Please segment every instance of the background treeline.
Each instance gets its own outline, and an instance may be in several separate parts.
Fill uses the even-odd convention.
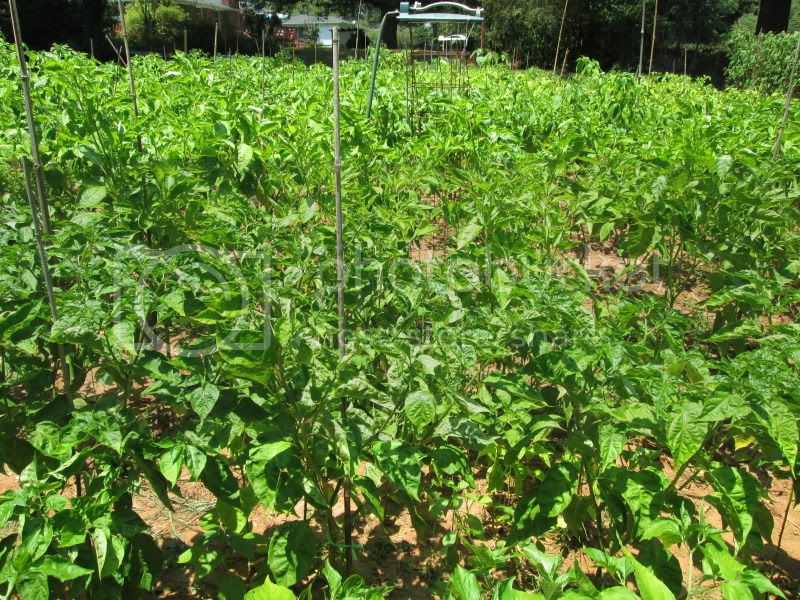
[[[796,48],[800,18],[800,0],[617,0],[481,0],[486,15],[485,42],[493,49],[508,53],[516,66],[552,68],[558,44],[560,66],[566,54],[568,70],[581,55],[596,59],[604,69],[637,70],[640,55],[642,13],[645,17],[644,68],[648,72],[652,53],[654,71],[685,71],[692,75],[709,75],[718,86],[726,83],[744,87],[754,87],[767,92],[785,90]],[[114,32],[116,5],[105,0],[27,0],[19,3],[25,41],[31,49],[46,49],[56,42],[103,57],[112,51],[104,36]],[[136,0],[128,5],[128,21],[134,48],[167,53],[183,47],[183,34],[187,31],[189,47],[210,50],[213,38],[213,24],[192,21],[182,8],[169,0]],[[273,9],[294,12],[334,13],[355,19],[360,13],[360,23],[373,25],[388,11],[396,9],[398,2],[383,0],[241,0],[246,15],[244,32],[225,32],[225,51],[255,52],[263,30],[269,36],[278,24],[262,14]],[[0,4],[0,29],[10,40],[10,26],[6,1]],[[384,38],[391,48],[404,39],[391,25]],[[564,22],[562,41],[557,44],[562,18]],[[652,41],[654,20],[656,24],[655,46]],[[374,40],[374,31],[367,28]]]

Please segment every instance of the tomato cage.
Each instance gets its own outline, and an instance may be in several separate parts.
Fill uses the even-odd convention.
[[[425,118],[437,112],[444,99],[454,99],[468,95],[470,86],[468,65],[470,40],[477,26],[483,23],[482,9],[469,7],[456,2],[442,1],[423,6],[420,2],[401,2],[399,10],[386,15],[382,21],[373,55],[372,73],[367,104],[367,118],[371,115],[378,68],[382,35],[387,16],[395,15],[399,25],[408,32],[405,79],[407,117],[413,130],[419,131]],[[447,10],[452,12],[433,12]]]

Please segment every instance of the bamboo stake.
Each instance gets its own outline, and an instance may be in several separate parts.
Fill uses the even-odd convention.
[[[218,36],[218,29],[219,21],[215,22],[214,38],[213,51],[213,58],[216,58],[217,54]]]
[[[658,13],[658,4],[659,0],[655,0],[654,14],[653,21],[652,37],[650,53],[650,57],[648,75],[652,74],[653,67],[655,46],[656,40],[657,27]]]
[[[783,537],[785,532],[786,524],[788,520],[789,513],[792,507],[794,494],[794,485],[790,489],[789,496],[787,500],[787,506],[785,511],[783,520],[774,553],[773,558],[776,558],[781,549]]]
[[[134,116],[138,118],[139,114],[138,109],[138,104],[135,80],[131,58],[128,40],[125,17],[122,0],[117,0],[123,39],[123,43],[129,79],[129,84]],[[141,136],[138,136],[139,151],[141,152]]]
[[[359,39],[361,15],[363,0],[359,0],[357,16],[356,23],[356,29],[355,52],[355,60],[358,60]],[[364,58],[366,59],[366,41],[365,44],[365,54]]]
[[[117,57],[120,64],[124,66],[125,62],[122,57],[119,50],[108,35],[105,35],[105,38],[111,46],[115,53]]]
[[[344,265],[343,221],[342,202],[342,175],[340,109],[339,54],[340,39],[339,28],[335,27],[333,31],[333,93],[334,115],[334,150],[335,172],[335,209],[336,231],[337,299],[338,323],[338,347],[339,359],[343,360],[346,352],[345,339],[344,278],[345,278]],[[346,576],[350,575],[352,571],[352,536],[350,482],[349,476],[346,469],[342,484],[344,509],[344,537]],[[346,399],[342,398],[340,410],[343,425],[345,423],[348,405]]]
[[[569,0],[565,0],[564,8],[561,21],[554,62],[553,68],[553,72],[555,75],[557,68],[558,63],[558,59],[560,52],[560,46],[562,39],[563,32],[565,21],[569,3]]]
[[[188,53],[188,32],[187,28],[184,28],[183,33],[183,45],[184,53]]]
[[[639,61],[637,73],[637,78],[641,77],[643,70],[644,46],[645,40],[646,6],[646,0],[642,0],[642,16],[641,20],[640,41],[640,48]]]
[[[568,47],[565,52],[564,57],[561,68],[560,77],[562,77],[563,78],[570,50]]]
[[[777,135],[773,153],[774,160],[780,158],[782,150],[782,140],[785,129],[788,122],[791,105],[795,88],[795,79],[798,62],[800,62],[800,34],[798,34],[798,43],[795,50],[794,59],[790,75],[788,88],[782,120]]]
[[[51,316],[54,324],[58,319],[58,313],[54,291],[54,287],[48,261],[47,254],[44,244],[42,228],[32,190],[30,166],[28,165],[27,158],[23,157],[22,162],[27,200],[31,211],[35,240],[40,263],[42,269],[45,289]],[[64,389],[70,409],[74,409],[70,372],[67,364],[64,344],[58,343],[57,350]]]
[[[95,56],[94,45],[94,41],[93,37],[90,37],[90,54],[93,59]]]
[[[48,236],[52,234],[52,229],[43,172],[36,131],[30,89],[30,81],[22,39],[16,0],[9,0],[13,34],[17,52],[20,71],[20,76],[31,148],[31,156],[34,168],[38,203],[41,214],[44,233]]]
[[[684,76],[686,76],[688,72],[688,48],[684,48],[684,73],[683,71]]]

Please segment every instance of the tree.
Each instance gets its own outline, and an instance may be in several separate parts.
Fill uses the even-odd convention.
[[[163,46],[173,43],[188,21],[188,17],[185,11],[167,0],[136,0],[125,8],[126,24],[130,38],[151,51],[156,44]]]
[[[48,49],[54,44],[66,44],[78,49],[89,51],[91,38],[94,42],[95,49],[102,48],[104,31],[109,27],[107,4],[105,0],[25,0],[18,5],[23,40],[27,46],[33,49]],[[0,3],[0,30],[8,40],[12,39],[8,2],[4,1]]]
[[[760,6],[756,30],[757,33],[779,32],[788,31],[792,0],[760,0]]]

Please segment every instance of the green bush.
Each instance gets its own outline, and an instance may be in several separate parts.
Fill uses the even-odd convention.
[[[726,72],[727,79],[730,84],[741,88],[756,89],[766,93],[785,92],[788,87],[800,32],[756,35],[743,28],[738,27],[733,30],[728,42],[727,49],[730,62]]]

